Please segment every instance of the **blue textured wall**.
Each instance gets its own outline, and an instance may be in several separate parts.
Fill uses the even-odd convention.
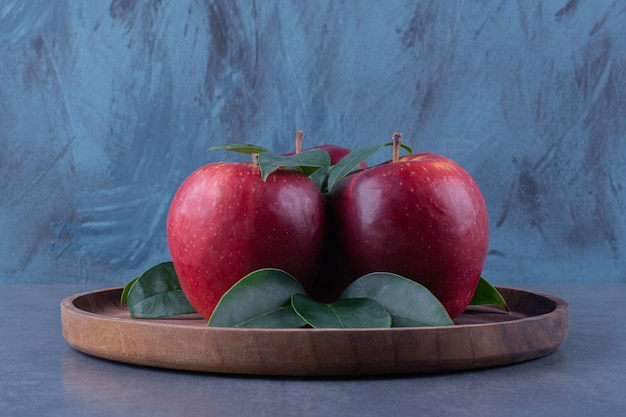
[[[180,182],[199,165],[230,155],[203,153],[209,145],[227,142],[254,142],[279,151],[292,150],[295,129],[306,130],[308,144],[333,142],[351,147],[379,144],[399,129],[415,150],[440,152],[458,161],[476,178],[484,193],[490,211],[492,234],[485,275],[492,283],[560,281],[626,281],[626,197],[626,2],[570,0],[538,1],[144,1],[0,0],[0,281],[123,283],[155,263],[169,259],[164,227],[170,199]]]

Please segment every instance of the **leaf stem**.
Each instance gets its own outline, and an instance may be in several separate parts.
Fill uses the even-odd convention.
[[[398,162],[399,158],[399,155],[402,142],[402,134],[401,132],[397,132],[393,134],[393,151],[392,162]]]
[[[302,130],[298,130],[296,133],[296,149],[295,153],[297,154],[301,153],[302,149],[302,148],[304,133]]]
[[[252,164],[254,167],[258,167],[259,165],[259,154],[257,153],[253,153],[251,154],[252,160]]]

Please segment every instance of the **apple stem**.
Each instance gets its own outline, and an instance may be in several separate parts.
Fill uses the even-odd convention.
[[[253,153],[251,154],[252,160],[252,165],[255,167],[259,166],[259,161],[258,163],[259,158],[259,154],[257,153]]]
[[[301,153],[302,149],[302,145],[303,141],[304,133],[302,130],[298,130],[296,133],[296,149],[295,153],[297,154]]]
[[[401,132],[397,132],[393,134],[393,151],[392,162],[398,162],[402,140],[402,134]]]

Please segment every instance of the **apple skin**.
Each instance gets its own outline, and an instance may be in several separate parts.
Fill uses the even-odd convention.
[[[429,289],[441,302],[452,318],[462,313],[470,302],[482,272],[488,251],[489,223],[485,200],[474,179],[460,166],[450,159],[430,152],[401,157],[397,162],[390,162],[348,175],[333,190],[330,197],[331,228],[337,240],[340,261],[344,261],[347,272],[341,283],[335,283],[335,296],[353,280],[370,272],[389,272],[396,273],[420,283]]]
[[[258,166],[248,163],[219,162],[206,165],[198,169],[183,181],[171,203],[166,225],[168,246],[183,292],[191,304],[202,317],[208,319],[223,294],[247,274],[261,268],[278,268],[290,273],[306,287],[310,284],[319,266],[327,227],[324,199],[317,187],[306,175],[294,171],[282,170],[275,171],[263,183]]]

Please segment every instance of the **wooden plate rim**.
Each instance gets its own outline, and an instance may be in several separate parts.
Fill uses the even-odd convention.
[[[507,287],[496,287],[505,294],[511,294],[521,297],[540,297],[554,303],[554,309],[544,313],[506,322],[462,324],[449,327],[395,328],[381,329],[262,329],[212,328],[188,324],[183,320],[159,321],[110,316],[79,308],[74,302],[82,297],[102,297],[109,293],[121,291],[121,286],[74,294],[61,301],[62,329],[64,337],[72,347],[84,353],[111,360],[139,365],[201,372],[270,375],[329,376],[425,373],[474,369],[512,364],[544,356],[556,350],[567,335],[568,319],[568,305],[566,301],[556,296],[541,292]],[[418,347],[424,335],[435,335],[439,339],[459,335],[477,337],[487,337],[496,330],[507,334],[523,325],[523,338],[528,338],[538,325],[557,327],[544,344],[512,348],[509,352],[488,351],[481,356],[456,358],[443,355],[437,358],[419,357],[388,360],[384,358],[379,364],[377,359],[357,363],[347,356],[341,364],[331,360],[326,363],[325,357],[315,357],[315,363],[306,364],[280,363],[279,358],[273,357],[269,362],[253,355],[241,364],[227,364],[224,358],[220,361],[207,360],[204,356],[205,352],[196,353],[183,360],[168,357],[166,353],[160,353],[153,357],[143,357],[149,355],[121,352],[119,346],[109,350],[100,347],[92,341],[84,342],[83,337],[96,322],[100,326],[123,326],[153,333],[158,337],[160,332],[172,330],[205,337],[228,339],[224,343],[234,346],[243,338],[249,344],[251,339],[278,341],[285,344],[293,340],[300,343],[304,340],[316,349],[316,344],[337,344],[340,348],[349,343],[351,349],[365,349],[364,343],[379,338],[387,343],[393,340],[403,345],[414,344]],[[74,325],[82,326],[79,335],[73,329]]]

